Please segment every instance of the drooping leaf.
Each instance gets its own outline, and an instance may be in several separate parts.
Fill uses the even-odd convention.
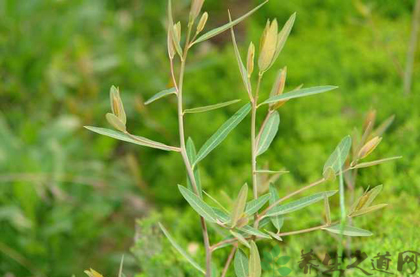
[[[238,238],[238,241],[247,247],[250,248],[250,245],[246,239],[239,233],[232,230],[230,230],[230,232],[237,240]]]
[[[237,223],[240,218],[241,218],[245,208],[248,192],[248,185],[245,183],[242,187],[238,195],[236,200],[235,200],[231,214],[231,227],[234,227]]]
[[[259,230],[248,225],[245,226],[239,229],[241,231],[247,234],[252,235],[258,237],[269,239],[271,239],[272,238],[268,235],[264,233]]]
[[[160,223],[159,222],[159,226],[162,231],[166,237],[170,242],[175,249],[194,267],[198,270],[204,274],[205,274],[205,272],[197,262],[181,247],[169,233],[164,226]]]
[[[335,86],[317,86],[319,87],[305,88],[278,95],[271,97],[265,101],[260,105],[265,104],[275,103],[279,101],[283,101],[292,99],[297,98],[304,97],[321,93],[333,90],[339,87]]]
[[[169,89],[163,90],[159,92],[146,101],[144,104],[147,105],[155,101],[171,94],[176,94],[176,88],[171,88]]]
[[[343,234],[346,236],[355,236],[353,237],[362,236],[369,236],[373,235],[370,231],[358,228],[351,226],[346,226],[348,225],[344,226],[344,230]],[[341,234],[341,228],[340,224],[336,224],[336,225],[325,227],[323,229],[332,233],[339,234]]]
[[[323,172],[324,177],[326,177],[329,168],[331,168],[334,172],[336,174],[341,170],[349,153],[351,146],[351,137],[349,136],[344,137],[341,141],[330,156],[324,165]]]
[[[267,0],[261,4],[247,13],[231,22],[224,25],[220,27],[214,29],[204,34],[195,40],[192,44],[193,45],[197,43],[199,43],[209,39],[225,31],[239,23],[245,19],[256,11],[269,1]]]
[[[251,241],[250,244],[251,246],[249,264],[249,277],[260,277],[261,275],[261,264],[260,257],[259,253],[258,248],[254,241]]]
[[[353,168],[364,168],[380,164],[390,161],[402,158],[402,156],[394,156],[396,157],[391,157],[382,159],[369,162],[360,163],[354,166]]]
[[[280,117],[278,112],[274,111],[270,116],[266,124],[263,125],[263,129],[259,138],[258,137],[257,156],[258,156],[264,153],[269,147],[277,133],[280,122]]]
[[[190,163],[191,164],[193,164],[196,158],[196,149],[193,141],[190,137],[187,139],[186,148],[187,156]],[[194,177],[197,188],[200,198],[202,198],[202,193],[201,180],[198,165],[196,165],[193,169]],[[190,178],[189,177],[187,173],[187,182],[188,188],[189,188],[194,192]]]
[[[389,204],[377,204],[379,205],[372,206],[365,208],[361,209],[350,214],[349,217],[355,217],[370,213],[386,207]]]
[[[231,105],[240,102],[238,101],[242,101],[239,99],[235,99],[237,100],[233,100],[221,103],[200,107],[189,109],[185,109],[184,112],[185,114],[190,113],[190,114],[195,113],[200,113],[209,111],[217,109]]]
[[[186,188],[180,185],[178,185],[178,187],[181,193],[185,199],[196,212],[205,219],[210,222],[216,223],[217,221],[217,217],[213,209],[195,194]]]
[[[284,223],[284,216],[282,215],[277,215],[275,216],[270,217],[270,219],[272,223],[279,233]],[[274,185],[270,183],[269,187],[270,195],[271,195],[269,203],[270,203],[270,205],[274,204],[275,202],[279,200],[279,196],[277,191]]]
[[[248,215],[252,215],[256,213],[261,207],[263,207],[266,202],[270,199],[270,194],[266,194],[252,200],[247,203],[245,209],[245,213]]]
[[[269,210],[266,215],[267,216],[271,217],[272,216],[285,214],[293,212],[304,208],[310,205],[320,201],[324,200],[324,197],[330,197],[338,192],[338,191],[334,190],[336,191],[329,191],[317,193],[310,196],[304,197],[298,200],[283,205],[277,206]]]
[[[248,277],[249,272],[248,265],[249,262],[247,257],[244,252],[241,249],[237,249],[235,256],[234,263],[234,268],[236,276],[237,277]]]
[[[250,112],[252,104],[248,103],[239,110],[219,128],[205,143],[198,152],[196,160],[194,164],[195,165],[203,159],[223,141],[228,135],[246,116]]]
[[[283,241],[281,237],[279,237],[281,236],[268,230],[265,230],[270,236],[278,241]]]
[[[175,147],[170,146],[154,141],[148,139],[143,137],[131,135],[113,130],[104,128],[88,126],[83,126],[87,129],[96,133],[110,137],[119,140],[139,145],[163,150],[168,151],[175,151],[179,152],[179,149]]]

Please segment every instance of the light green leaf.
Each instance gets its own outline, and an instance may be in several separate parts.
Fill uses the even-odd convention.
[[[362,236],[369,236],[374,235],[369,231],[351,226],[344,226],[344,233],[342,233],[346,236],[355,236],[353,237]],[[341,228],[340,224],[336,224],[336,225],[331,226],[323,228],[323,229],[332,233],[339,234],[341,234]]]
[[[357,211],[350,214],[349,217],[355,217],[363,215],[369,213],[373,212],[380,209],[384,208],[389,204],[379,204],[377,205],[361,209]]]
[[[171,94],[176,94],[176,88],[171,88],[169,89],[163,90],[159,92],[146,101],[144,104],[147,105],[155,101]]]
[[[217,217],[214,211],[214,210],[195,194],[186,188],[180,185],[178,185],[178,187],[181,193],[185,199],[196,212],[205,219],[210,222],[215,223],[217,222]]]
[[[275,216],[270,217],[270,219],[272,223],[279,233],[284,223],[284,216],[282,215],[277,215]],[[274,185],[270,183],[269,187],[270,195],[271,195],[270,200],[270,205],[274,204],[275,202],[279,200],[279,196],[277,191]]]
[[[281,205],[273,208],[267,212],[266,216],[272,216],[285,214],[293,212],[304,208],[310,205],[323,200],[325,196],[330,197],[335,194],[337,193],[336,189],[335,191],[329,191],[317,193],[310,196],[304,197],[298,200],[291,202],[287,204]]]
[[[198,270],[204,274],[205,274],[204,268],[203,270],[187,253],[174,239],[169,233],[164,226],[160,223],[159,222],[159,226],[164,234],[170,242],[175,249],[185,258],[186,258],[188,262]]]
[[[196,158],[196,149],[193,141],[190,137],[187,139],[186,148],[187,156],[190,163],[191,164],[193,164]],[[197,188],[200,198],[202,198],[202,193],[201,180],[198,165],[193,168],[194,177]],[[187,173],[187,185],[190,190],[194,192],[191,181]]]
[[[245,226],[239,229],[241,231],[247,234],[252,235],[258,237],[270,239],[272,238],[268,235],[264,233],[259,230],[248,225]]]
[[[338,88],[337,86],[319,86],[317,87],[307,88],[296,90],[286,93],[279,95],[278,95],[271,97],[265,101],[260,105],[265,104],[275,103],[279,101],[283,101],[296,98],[304,97],[329,91]]]
[[[197,39],[191,44],[193,45],[202,42],[211,38],[225,31],[239,23],[245,19],[256,11],[269,1],[267,0],[261,4],[247,13],[233,21],[222,26],[214,29],[204,34]]]
[[[324,209],[326,217],[326,220],[327,224],[331,224],[331,215],[329,202],[329,198],[325,195],[324,196]]]
[[[131,135],[113,130],[104,128],[88,126],[83,126],[87,129],[96,133],[110,137],[119,140],[139,145],[163,150],[168,151],[175,151],[179,152],[179,149],[175,147],[170,146],[154,141],[148,139],[143,137]]]
[[[250,245],[246,239],[240,234],[239,233],[232,230],[230,230],[230,232],[237,240],[238,238],[238,241],[247,247],[250,248]]]
[[[275,61],[276,61],[284,46],[287,40],[292,28],[293,27],[296,16],[296,13],[293,13],[283,27],[278,36],[277,43],[277,48],[274,57],[270,66],[270,68]]]
[[[369,162],[360,163],[354,166],[353,168],[364,168],[380,164],[390,161],[402,158],[402,156],[394,156],[396,157],[391,157],[382,159]]]
[[[186,109],[184,110],[184,114],[190,113],[190,114],[194,113],[198,113],[205,112],[217,109],[231,105],[240,102],[238,101],[242,101],[239,99],[235,99],[237,100],[233,100],[221,103],[195,108],[190,109]]]
[[[280,118],[279,113],[275,110],[270,116],[266,124],[262,125],[263,129],[259,138],[258,137],[257,150],[257,156],[261,155],[262,154],[268,149],[274,138],[277,133],[280,122]]]
[[[286,170],[280,170],[274,171],[276,170],[256,170],[256,173],[261,174],[282,174],[280,175],[285,174],[290,172]]]
[[[249,277],[260,277],[261,275],[261,263],[259,254],[257,246],[254,241],[252,241],[250,242],[251,246],[250,254],[249,267]]]
[[[279,237],[281,236],[268,230],[265,230],[270,236],[279,241],[283,241],[281,237]]]
[[[234,263],[234,268],[236,276],[237,277],[248,277],[248,272],[249,272],[248,268],[248,264],[249,262],[247,257],[244,252],[240,249],[237,249],[235,256]]]
[[[266,202],[270,199],[270,194],[266,194],[252,200],[247,203],[245,209],[245,213],[248,215],[252,215],[256,213],[261,207],[263,207]]]
[[[215,213],[217,218],[221,223],[225,224],[229,222],[230,222],[230,217],[227,213],[220,209],[215,207],[212,207],[212,208]]]
[[[234,227],[237,223],[240,218],[241,218],[245,208],[248,192],[248,185],[245,183],[242,187],[238,195],[236,200],[235,200],[231,214],[231,226]]]
[[[194,164],[195,165],[203,159],[223,141],[228,135],[246,116],[250,112],[252,104],[248,103],[239,110],[219,128],[205,143],[198,152],[196,160]]]
[[[343,138],[334,151],[330,156],[324,165],[323,172],[324,178],[327,173],[328,173],[328,169],[331,168],[334,172],[336,174],[341,170],[349,153],[351,146],[351,141],[352,141],[350,136],[345,136],[347,137]]]
[[[244,65],[236,42],[236,40],[233,28],[232,26],[231,31],[232,41],[233,43],[235,56],[238,64],[239,69],[241,74],[242,80],[247,91],[250,96],[251,96],[251,86],[250,81],[248,77],[248,73],[247,70]],[[229,12],[229,17],[231,23],[231,17]]]
[[[113,126],[113,127],[119,131],[124,132],[126,131],[126,127],[125,125],[118,117],[111,113],[107,113],[106,116],[106,118],[109,124]]]

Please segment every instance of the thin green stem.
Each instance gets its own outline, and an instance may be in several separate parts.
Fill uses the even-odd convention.
[[[195,193],[199,196],[199,193],[193,171],[192,167],[189,160],[186,152],[185,137],[184,127],[183,112],[183,88],[185,68],[188,51],[190,44],[190,39],[192,27],[192,24],[189,24],[185,44],[183,58],[181,59],[181,63],[179,77],[177,92],[178,100],[178,117],[179,133],[181,154],[190,180]],[[211,277],[211,256],[210,243],[209,239],[208,230],[204,218],[200,216],[200,221],[202,229],[204,243],[206,255],[206,277]],[[173,70],[173,66],[171,66],[171,74],[174,75]]]

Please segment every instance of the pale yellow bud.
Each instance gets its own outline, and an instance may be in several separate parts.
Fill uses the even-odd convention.
[[[112,113],[124,124],[126,124],[126,115],[121,98],[120,97],[119,89],[114,86],[112,86],[110,90],[110,100]]]
[[[358,158],[361,159],[365,158],[366,157],[373,152],[376,147],[378,146],[382,139],[383,138],[376,136],[378,137],[375,137],[366,143],[360,150],[358,154]]]
[[[275,55],[277,48],[278,26],[276,18],[271,24],[269,22],[269,28],[264,30],[263,36],[261,40],[260,50],[260,54],[258,63],[260,71],[261,72],[263,72],[267,70],[271,64]]]
[[[250,77],[254,69],[254,63],[255,51],[255,47],[253,43],[251,42],[248,49],[247,62],[247,68],[248,78]]]
[[[201,32],[204,28],[208,19],[208,14],[206,11],[201,17],[199,22],[197,26],[197,30],[196,32],[197,34]]]
[[[192,0],[190,14],[190,22],[194,22],[195,18],[196,19],[200,12],[204,3],[204,0]]]
[[[283,94],[285,86],[286,79],[287,73],[287,67],[284,67],[278,75],[275,83],[271,91],[270,96],[270,97]],[[277,109],[283,105],[287,102],[287,100],[285,101],[281,101],[274,103],[269,106],[271,106],[273,110]]]

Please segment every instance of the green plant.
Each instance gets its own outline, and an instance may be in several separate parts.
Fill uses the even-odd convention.
[[[175,248],[190,264],[207,277],[214,276],[212,257],[213,252],[223,247],[232,247],[222,273],[225,277],[234,256],[235,272],[239,276],[261,277],[262,267],[259,251],[255,242],[264,239],[271,239],[282,241],[282,237],[320,230],[347,236],[371,236],[371,232],[345,224],[348,218],[374,211],[373,207],[369,206],[380,190],[365,195],[353,205],[350,214],[346,214],[344,197],[343,174],[356,169],[368,167],[394,159],[390,158],[368,162],[359,162],[370,154],[378,145],[382,139],[375,137],[363,144],[351,163],[346,163],[352,143],[351,137],[347,136],[340,142],[326,162],[320,179],[280,198],[270,176],[277,178],[286,172],[282,170],[272,170],[258,167],[257,158],[268,150],[277,133],[280,120],[278,109],[292,99],[323,93],[338,88],[334,86],[322,86],[307,88],[298,87],[290,92],[284,93],[286,78],[286,68],[280,71],[271,91],[270,97],[259,103],[261,84],[265,73],[271,68],[282,50],[294,24],[296,14],[292,15],[279,33],[277,20],[268,21],[261,38],[259,46],[257,83],[254,91],[252,84],[256,51],[253,43],[249,45],[246,66],[243,62],[236,41],[233,27],[264,5],[268,0],[258,6],[238,19],[232,20],[229,13],[229,23],[202,34],[209,15],[204,12],[198,20],[204,0],[193,0],[191,7],[186,34],[183,41],[181,23],[175,23],[172,16],[172,3],[168,1],[168,25],[167,42],[171,76],[174,87],[161,91],[145,103],[149,104],[159,99],[173,94],[177,97],[178,117],[180,146],[171,146],[129,133],[126,126],[127,120],[118,87],[111,87],[110,96],[112,113],[106,114],[106,119],[117,130],[86,126],[91,131],[120,140],[161,150],[177,152],[182,156],[187,173],[187,187],[178,185],[178,189],[184,198],[199,215],[206,257],[205,268],[195,261],[175,240],[161,223],[160,228]],[[185,139],[184,118],[185,114],[205,112],[231,105],[239,101],[235,100],[203,107],[183,109],[183,88],[186,62],[190,49],[195,45],[230,29],[240,74],[250,101],[244,105],[211,136],[197,152],[192,138]],[[209,154],[251,113],[251,144],[252,190],[253,200],[248,201],[248,185],[245,183],[240,190],[236,199],[229,209],[220,204],[216,199],[202,190],[198,164]],[[304,208],[320,201],[324,201],[326,218],[324,224],[306,229],[281,233],[285,215]],[[320,192],[285,204],[283,202],[316,186],[333,180],[338,176],[340,180],[340,193],[341,221],[332,222],[328,198],[336,194],[337,190]],[[209,241],[208,223],[219,229],[224,238],[213,244]],[[266,107],[267,113],[257,133],[257,110]],[[204,201],[204,194],[219,207],[212,207]],[[249,257],[240,249],[242,245],[249,249]],[[269,180],[264,183],[258,182],[259,178]],[[275,231],[270,230],[269,223],[273,225]]]

